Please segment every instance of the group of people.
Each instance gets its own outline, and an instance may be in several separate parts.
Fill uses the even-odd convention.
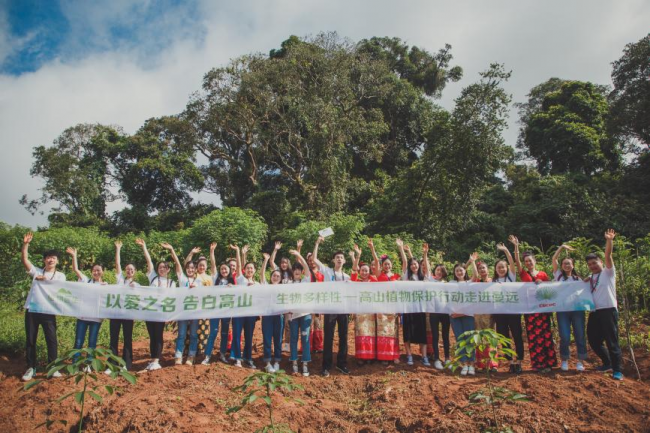
[[[357,245],[349,253],[352,263],[352,274],[345,273],[346,255],[341,251],[334,252],[328,265],[319,260],[319,247],[325,238],[318,237],[312,252],[302,256],[302,241],[289,251],[294,260],[283,256],[276,267],[276,258],[282,244],[277,241],[271,254],[265,253],[258,279],[256,264],[247,260],[248,246],[229,245],[235,256],[218,265],[215,259],[215,243],[211,243],[209,258],[202,256],[193,261],[200,248],[193,248],[182,264],[171,244],[160,244],[170,254],[175,270],[175,280],[170,276],[171,265],[164,261],[154,265],[144,240],[136,239],[145,257],[149,287],[239,286],[334,281],[371,282],[407,281],[466,282],[530,282],[552,281],[548,274],[537,269],[534,255],[528,252],[520,254],[518,238],[510,236],[514,254],[502,243],[496,247],[506,257],[495,263],[491,273],[488,264],[473,253],[466,263],[456,263],[450,276],[444,264],[431,265],[428,258],[429,246],[423,243],[421,260],[416,259],[410,247],[401,240],[396,241],[401,261],[401,273],[393,273],[393,263],[387,255],[378,256],[372,240],[367,241],[373,259],[368,263],[361,262],[362,250]],[[403,314],[354,314],[355,358],[359,367],[375,361],[387,364],[400,362],[400,327],[407,364],[414,365],[413,345],[418,346],[422,365],[441,370],[450,364],[450,327],[457,341],[462,341],[464,332],[493,327],[514,342],[516,359],[508,357],[510,373],[521,373],[524,356],[524,333],[521,314],[476,315],[431,313]],[[569,370],[571,335],[577,346],[576,370],[583,371],[587,352],[587,341],[602,363],[598,371],[612,371],[613,379],[622,380],[621,350],[618,341],[618,315],[616,295],[616,274],[612,257],[614,230],[606,230],[604,260],[594,253],[584,257],[591,275],[582,277],[577,274],[574,260],[567,255],[560,260],[562,253],[573,250],[569,245],[561,245],[553,257],[553,281],[589,281],[596,309],[590,313],[587,327],[584,311],[558,312],[556,316],[560,339],[561,370]],[[323,351],[321,375],[328,378],[333,367],[333,347],[335,332],[338,326],[338,351],[335,368],[347,375],[349,314],[287,314],[261,317],[264,368],[268,373],[280,370],[284,341],[289,340],[289,360],[292,373],[308,376],[312,350]],[[257,368],[252,358],[254,330],[258,317],[178,321],[174,363],[182,364],[186,345],[189,340],[185,364],[194,365],[198,351],[200,336],[207,335],[201,364],[208,365],[212,360],[215,343],[220,334],[219,361],[239,367]],[[532,370],[544,373],[557,366],[556,346],[553,340],[553,313],[534,313],[523,316]],[[31,380],[36,370],[36,344],[39,326],[44,330],[49,363],[57,358],[56,316],[29,311],[31,291],[25,304],[26,354],[28,368],[22,380]],[[65,280],[65,275],[57,270],[58,251],[46,251],[43,255],[43,269],[30,263],[28,250],[33,234],[27,233],[23,242],[22,261],[29,274],[36,280]],[[132,369],[132,344],[133,320],[110,319],[110,350],[117,355],[121,331],[123,336],[123,357],[126,369]],[[146,322],[150,343],[150,360],[145,371],[161,369],[165,322]],[[88,347],[95,349],[102,318],[77,318],[74,349],[83,348],[88,333]],[[460,376],[475,375],[476,368],[497,369],[487,350],[460,357]],[[120,257],[122,242],[115,242],[115,268],[118,285],[139,286],[135,280],[136,268],[131,262],[122,269]],[[104,266],[93,264],[90,278],[79,269],[76,249],[68,248],[73,270],[81,282],[103,285]],[[440,336],[442,340],[444,359],[440,357]],[[267,269],[270,264],[271,272],[267,281]]]

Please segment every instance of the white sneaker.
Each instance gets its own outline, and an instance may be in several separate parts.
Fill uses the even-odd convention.
[[[234,366],[237,367],[242,368],[242,364],[241,360],[235,360]]]
[[[298,374],[299,372],[299,370],[298,361],[293,361],[292,366],[292,370],[294,374]],[[304,363],[303,365],[305,365]]]
[[[460,373],[461,376],[466,376],[468,373],[468,368],[469,370],[468,366],[463,366]]]
[[[225,355],[221,354],[220,354],[219,358],[221,362],[226,363],[224,364],[229,364],[229,362],[226,358]]]
[[[303,362],[302,374],[304,377],[308,377],[310,374],[308,368],[308,364],[305,362]]]
[[[210,363],[210,359],[211,358],[207,357],[201,362],[201,365],[209,365]]]
[[[154,362],[151,362],[147,368],[150,372],[151,371],[157,370],[162,368],[158,361]]]
[[[279,362],[275,362],[273,365],[273,368],[275,372],[276,372],[280,371],[280,367]]]
[[[175,365],[181,365],[183,364],[182,359],[181,357],[177,357],[179,358],[175,358]]]
[[[578,361],[576,365],[576,369],[578,372],[582,372],[585,371],[585,368],[582,362],[580,361]]]
[[[112,374],[112,370],[109,368],[107,368],[104,372],[105,375],[110,376]]]
[[[268,373],[273,373],[275,372],[274,368],[270,362],[268,362],[265,367],[265,371]]]
[[[434,363],[434,368],[438,370],[442,370],[445,368],[440,360],[436,360]]]
[[[475,374],[475,367],[473,366],[469,366],[468,369],[468,375],[474,376]]]
[[[24,375],[22,377],[22,381],[26,381],[25,382],[29,381],[34,377],[35,373],[35,369],[33,368],[28,368]]]
[[[51,376],[51,378],[61,378],[62,376],[63,375],[59,372],[61,371],[55,371]]]
[[[90,366],[87,366],[82,370],[86,373],[91,373],[92,371],[92,370]]]
[[[188,357],[186,360],[185,365],[192,366],[194,363],[194,357],[192,356],[193,357]]]
[[[413,359],[411,355],[407,356],[407,365],[411,366],[415,363],[413,363]]]
[[[567,360],[563,360],[561,364],[561,370],[564,371],[568,371],[569,369],[568,361]]]
[[[254,370],[257,369],[257,368],[252,360],[248,360],[250,361],[246,361],[246,367]]]
[[[422,360],[422,364],[427,367],[430,367],[431,365],[429,360],[428,357],[424,356]]]

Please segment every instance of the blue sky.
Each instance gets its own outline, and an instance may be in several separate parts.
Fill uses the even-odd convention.
[[[209,69],[227,64],[230,59],[253,52],[267,53],[291,35],[306,36],[332,30],[354,41],[375,36],[397,37],[435,53],[447,43],[452,44],[453,63],[464,67],[464,79],[448,86],[438,103],[450,110],[462,89],[479,78],[478,74],[494,62],[503,63],[513,76],[505,86],[515,102],[523,102],[530,88],[553,77],[610,84],[611,63],[620,57],[625,44],[638,41],[649,32],[650,2],[646,0],[611,1],[607,0],[501,0],[497,1],[381,0],[189,0],[0,0],[0,155],[0,201],[0,221],[34,227],[47,225],[46,215],[31,215],[17,202],[23,194],[36,199],[43,180],[29,176],[33,147],[50,144],[67,128],[84,122],[121,126],[126,133],[134,133],[148,118],[179,113],[183,110],[191,94],[201,89],[202,77]],[[517,115],[513,106],[504,139],[513,146],[517,136]],[[197,198],[205,202],[218,203],[217,197],[201,193]],[[114,202],[108,211],[118,210],[122,204]]]

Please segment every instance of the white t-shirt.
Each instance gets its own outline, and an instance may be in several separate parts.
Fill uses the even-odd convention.
[[[117,283],[119,285],[130,286],[132,283],[133,287],[138,287],[141,285],[138,283],[133,279],[127,279],[125,275],[122,273],[120,273],[116,275]]]
[[[411,275],[410,281],[421,281],[418,277],[418,275],[419,274],[415,273]],[[409,281],[408,275],[408,271],[402,274],[402,280],[405,281]]]
[[[324,282],[333,281],[350,281],[350,276],[342,271],[338,272],[335,271],[331,268],[325,265],[320,266],[320,271],[324,277]]]
[[[558,281],[580,281],[580,279],[574,276],[569,275],[567,279],[566,280],[563,278],[562,271],[559,269],[553,273],[553,275],[555,280]]]
[[[507,282],[516,282],[516,276],[513,272],[509,271],[508,272],[506,277],[498,277],[492,281],[496,282],[504,283]]]
[[[611,308],[617,308],[616,287],[616,276],[615,267],[610,268],[604,267],[601,273],[597,274],[592,274],[590,278],[590,284],[596,310]]]
[[[183,273],[182,273],[178,275],[179,285],[181,287],[190,287],[190,284],[194,283],[196,287],[200,284],[196,280],[196,278],[189,278]]]
[[[166,277],[159,277],[155,271],[150,272],[147,276],[150,283],[149,286],[152,287],[176,287],[176,282]]]
[[[79,282],[87,283],[92,284],[101,284],[96,282],[90,278],[86,276],[82,277],[84,278],[79,278]],[[78,317],[79,320],[101,323],[103,319],[84,317]]]
[[[66,281],[66,276],[62,273],[57,271],[51,272],[46,272],[41,268],[34,266],[33,265],[28,274],[33,277],[33,281],[38,276],[44,276],[48,280],[62,281]],[[30,288],[30,290],[23,308],[27,309],[31,300],[32,296],[32,292]]]
[[[241,275],[237,277],[237,285],[240,286],[246,287],[250,284],[252,283],[252,285],[258,285],[261,283],[254,281],[249,281],[245,276]]]

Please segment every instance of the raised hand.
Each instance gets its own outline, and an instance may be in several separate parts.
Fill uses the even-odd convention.
[[[323,242],[324,242],[325,238],[323,236],[319,236],[316,241],[317,244],[319,244]]]
[[[117,249],[121,249],[122,245],[122,241],[118,240],[117,241],[116,240],[114,244],[116,248]]]
[[[210,251],[211,253],[214,252],[217,246],[217,243],[216,242],[212,242],[210,245]]]
[[[574,250],[576,249],[571,246],[567,244],[564,244],[560,247],[563,248],[568,251],[576,251]]]
[[[140,238],[136,238],[135,243],[140,246],[144,248],[146,247],[146,244],[144,240]]]
[[[354,250],[356,253],[356,254],[360,256],[362,252],[361,248],[356,244],[354,244]]]
[[[280,241],[276,241],[275,244],[274,249],[277,251],[278,250],[282,247],[282,243]]]
[[[472,262],[474,262],[479,259],[479,254],[477,252],[473,252],[469,257],[469,260]]]
[[[267,253],[263,253],[264,260],[268,261],[270,259],[270,255]]]
[[[32,241],[33,237],[33,233],[31,232],[29,232],[24,235],[23,243],[26,244],[28,244]]]
[[[297,242],[297,249],[301,249],[303,245],[303,241],[304,240],[300,239]]]
[[[167,250],[171,251],[173,248],[171,244],[164,242],[160,244],[163,249]]]
[[[74,257],[75,256],[77,255],[77,249],[72,247],[67,247],[66,250],[67,253]]]
[[[519,244],[518,238],[513,235],[511,235],[508,237],[508,241],[512,243],[514,246],[518,246]]]
[[[374,247],[373,239],[372,238],[368,238],[368,242],[367,243],[369,248],[373,249]]]
[[[242,248],[241,250],[244,255],[249,251],[250,247],[248,244],[245,244]]]
[[[195,247],[189,252],[192,254],[196,254],[200,252],[201,250],[201,248],[199,247]]]
[[[429,250],[429,246],[428,243],[423,243],[422,246],[422,250],[425,255],[428,254]]]
[[[295,249],[290,249],[289,252],[291,255],[296,256],[300,255],[300,253]]]
[[[497,250],[502,251],[506,251],[507,249],[507,247],[502,243],[498,243],[496,246]]]
[[[405,251],[411,253],[411,250],[409,245],[407,244],[403,244],[403,247]]]
[[[404,248],[404,243],[401,239],[397,238],[395,242],[396,242],[397,246],[400,248]]]
[[[616,234],[614,230],[612,229],[608,229],[605,233],[604,237],[605,237],[606,240],[612,240],[615,238]]]
[[[235,251],[238,251],[239,249],[239,247],[237,245],[231,244],[230,243],[229,248],[230,248]]]

